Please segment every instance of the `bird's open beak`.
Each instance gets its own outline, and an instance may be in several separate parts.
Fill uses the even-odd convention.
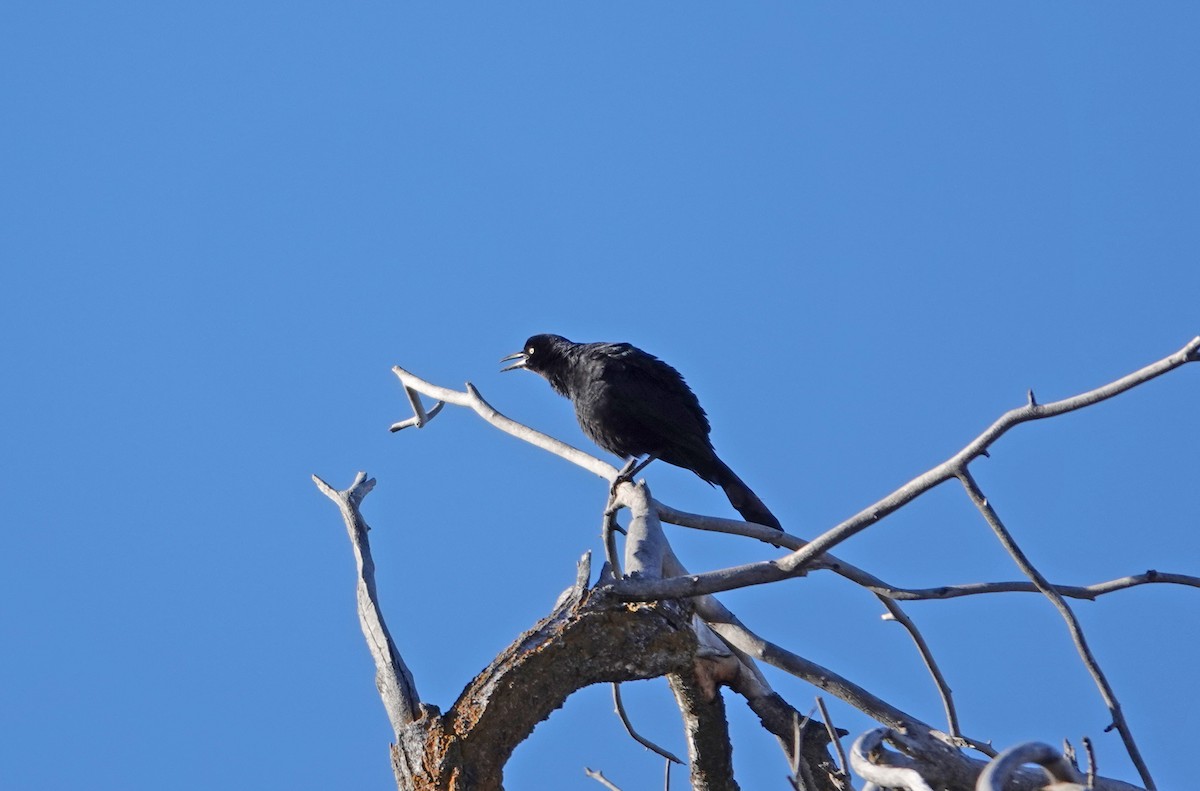
[[[502,368],[500,372],[526,368],[528,357],[526,353],[522,351],[503,357],[500,362],[505,362],[515,360],[513,364]]]

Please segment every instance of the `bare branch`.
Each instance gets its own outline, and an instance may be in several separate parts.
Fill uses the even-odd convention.
[[[658,579],[662,578],[663,557],[666,547],[666,542],[656,510],[652,505],[649,489],[644,480],[636,484],[626,483],[621,485],[616,494],[616,501],[630,509],[631,519],[626,531],[625,552],[626,572],[628,576],[644,579]]]
[[[907,754],[915,757],[931,778],[950,788],[971,788],[986,763],[967,756],[950,746],[955,740],[928,724],[897,708],[829,669],[801,657],[753,633],[712,596],[703,596],[692,600],[697,612],[726,641],[750,656],[782,669],[839,698],[890,728],[894,740],[901,744]],[[1116,780],[1098,777],[1095,788],[1099,791],[1136,791],[1136,787]],[[1034,791],[1040,788],[1036,776],[1027,773],[1018,775],[1016,784],[1005,791]]]
[[[422,428],[438,414],[445,405],[445,401],[437,401],[433,407],[426,413],[418,393],[409,387],[405,387],[405,393],[414,412],[414,418],[393,424],[389,430],[393,433],[409,427]]]
[[[693,620],[693,629],[699,641],[698,662],[713,652],[724,654],[712,641],[717,640],[738,662],[720,664],[720,677],[713,680],[727,686],[746,700],[748,706],[759,718],[764,728],[777,737],[786,754],[793,742],[792,722],[798,711],[770,688],[770,684],[749,655],[713,629],[710,623],[713,619],[737,623],[736,618],[715,597],[703,596],[692,600],[697,613]],[[819,739],[811,732],[803,743],[805,761],[817,783],[815,791],[850,791],[848,778],[844,783],[825,747],[825,726],[811,722],[808,728],[819,733]],[[664,560],[664,573],[670,575],[687,574],[686,570],[668,545]],[[703,679],[704,675],[698,673],[696,678]],[[704,646],[714,646],[707,651]]]
[[[860,735],[853,744],[850,754],[850,762],[856,772],[871,783],[884,788],[907,789],[911,791],[932,791],[910,759],[902,755],[885,751],[882,745],[883,740],[891,735],[887,728],[878,728]]]
[[[772,664],[827,691],[883,723],[904,731],[919,730],[927,733],[937,731],[933,727],[894,707],[828,669],[804,659],[754,634],[714,596],[705,595],[692,598],[694,609],[708,626],[736,651],[740,652],[749,667],[755,658]],[[688,574],[669,546],[664,565],[665,573],[676,576]],[[758,680],[769,695],[771,689],[759,673]]]
[[[620,683],[614,682],[611,686],[615,710],[628,734],[632,738],[644,747],[671,762],[679,764],[683,763],[677,756],[648,739],[640,735],[633,726],[629,718],[621,697]]]
[[[1094,749],[1094,745],[1089,737],[1085,736],[1082,739],[1088,760],[1088,769],[1086,779],[1086,788],[1091,789],[1095,787],[1097,772],[1097,764]]]
[[[900,601],[936,600],[975,595],[1009,592],[1041,593],[1035,584],[1027,581],[1002,581],[940,586],[935,588],[906,588],[887,585],[863,584],[872,591],[887,598]],[[1149,570],[1143,573],[1085,586],[1051,584],[1052,588],[1063,597],[1093,601],[1102,595],[1147,584],[1173,584],[1200,588],[1200,577],[1181,574]],[[846,578],[858,581],[857,569],[847,569]],[[833,569],[841,574],[843,569]]]
[[[802,731],[802,724],[799,712],[793,712],[793,733],[792,748],[789,757],[789,766],[791,770],[791,784],[800,791],[801,777],[800,765],[801,761]],[[810,718],[805,715],[803,722],[806,725]]]
[[[818,695],[815,700],[823,722],[826,728],[831,743],[835,749],[838,760],[838,768],[845,778],[848,787],[851,779],[846,754],[842,745],[840,736],[825,705],[823,698]]]
[[[825,553],[811,563],[807,570],[829,570],[881,596],[898,601],[940,600],[965,596],[1009,592],[1040,593],[1036,586],[1025,580],[944,585],[930,588],[909,588],[895,585],[830,553]],[[655,504],[662,522],[706,531],[745,536],[793,550],[803,548],[808,542],[791,534],[738,520],[683,512],[655,500]],[[1154,570],[1143,573],[1085,586],[1054,584],[1054,588],[1064,597],[1093,600],[1105,594],[1145,584],[1174,584],[1200,588],[1200,577]]]
[[[1027,405],[1008,411],[964,448],[949,459],[913,479],[890,494],[837,525],[783,558],[713,571],[684,578],[672,578],[654,582],[642,580],[625,580],[614,586],[615,594],[627,600],[645,601],[655,599],[688,597],[772,582],[803,574],[824,553],[882,519],[936,486],[954,477],[1009,429],[1021,423],[1055,416],[1086,407],[1112,397],[1196,359],[1200,350],[1200,337],[1196,337],[1178,352],[1113,382],[1082,394],[1045,405]]]
[[[473,776],[480,789],[500,789],[504,765],[515,748],[571,694],[589,684],[661,677],[690,667],[696,652],[696,638],[687,626],[689,614],[672,602],[650,608],[627,608],[594,589],[579,603],[566,602],[507,648],[469,684],[442,718],[439,730],[427,739],[438,763],[430,773],[436,777]]]
[[[739,788],[733,774],[732,745],[729,733],[724,701],[719,691],[712,690],[708,680],[698,677],[706,671],[705,660],[697,658],[693,675],[683,672],[670,675],[668,681],[682,716],[689,759],[691,787],[695,791],[733,790]]]
[[[792,784],[796,789],[806,791],[815,791],[816,782],[810,770],[807,762],[802,760],[804,749],[804,732],[811,721],[812,710],[801,719],[798,712],[793,712],[793,736],[792,751],[790,757],[790,767],[792,771],[790,779]]]
[[[600,783],[607,789],[610,791],[622,791],[619,787],[615,785],[606,778],[600,770],[593,770],[589,768],[585,768],[585,773],[588,777],[598,781]]]
[[[1086,668],[1093,678],[1112,717],[1113,724],[1120,734],[1131,759],[1148,790],[1154,791],[1155,786],[1134,739],[1115,693],[1089,647],[1078,619],[1062,597],[1029,560],[1010,534],[968,470],[964,467],[959,473],[959,477],[969,497],[980,511],[1002,544],[1021,570],[1053,604],[1066,623],[1072,639]]]
[[[465,392],[457,391],[431,384],[397,366],[391,369],[406,387],[436,399],[458,406],[470,408],[490,424],[511,435],[554,454],[610,482],[615,478],[618,472],[616,468],[582,451],[545,434],[506,417],[485,401],[474,386],[467,382]]]
[[[399,742],[402,730],[420,716],[421,704],[413,678],[396,648],[384,621],[378,602],[374,573],[375,569],[367,536],[368,527],[359,510],[362,501],[375,485],[375,479],[368,479],[365,472],[359,472],[348,490],[338,491],[314,474],[312,478],[321,492],[337,504],[345,522],[355,556],[358,575],[357,598],[360,625],[376,667],[376,683],[394,733]]]
[[[1196,336],[1177,352],[1108,384],[1073,397],[1042,405],[1030,403],[1005,413],[978,437],[946,463],[954,467],[960,467],[977,457],[1007,431],[1020,423],[1057,416],[1095,404],[1113,397],[1190,362],[1196,362],[1200,353],[1200,336]]]
[[[951,690],[940,669],[926,641],[914,622],[896,602],[877,594],[878,599],[887,609],[889,614],[884,618],[896,621],[904,627],[914,642],[922,659],[933,679],[943,705],[944,711],[947,718],[949,736],[956,738],[961,738],[960,730]]]
[[[1072,788],[1083,791],[1082,779],[1074,766],[1059,751],[1047,744],[1031,742],[1008,748],[989,764],[980,776],[976,787],[977,791],[1003,791],[1013,772],[1023,765],[1032,763],[1041,766],[1050,780],[1055,783],[1072,784],[1067,787],[1055,787],[1064,791]]]
[[[616,533],[625,531],[617,524],[615,513],[606,511],[602,527],[602,537],[607,565],[613,580],[620,579],[623,575],[620,559],[617,549]]]
[[[759,703],[775,698],[753,661],[756,657],[782,668],[839,697],[894,729],[888,739],[929,772],[926,779],[936,787],[963,788],[980,773],[984,763],[963,755],[954,745],[962,745],[948,687],[914,626],[910,630],[943,696],[951,734],[942,734],[836,674],[755,635],[708,593],[804,575],[810,569],[829,569],[868,588],[886,600],[942,598],[1005,590],[1026,590],[1027,583],[984,583],[923,590],[896,588],[827,554],[830,549],[954,476],[972,482],[966,466],[1013,426],[1079,409],[1112,397],[1200,357],[1200,336],[1177,353],[1104,386],[1071,398],[1040,406],[1031,392],[1024,406],[1008,411],[955,455],[807,543],[794,536],[731,520],[706,520],[704,528],[740,533],[793,550],[780,559],[692,575],[683,570],[662,537],[658,518],[674,522],[679,513],[650,500],[645,487],[619,486],[634,516],[626,546],[627,565],[637,573],[591,592],[592,600],[645,601],[692,597],[691,605],[739,657],[737,678],[732,683],[749,689]],[[445,403],[469,407],[495,427],[560,456],[610,482],[618,475],[615,467],[508,418],[493,409],[468,382],[465,393],[437,387],[395,367],[415,416],[394,428],[425,425],[441,405],[425,412],[417,392]],[[1148,582],[1167,582],[1200,586],[1198,578],[1150,573],[1085,588],[1063,588],[1061,593],[1038,575],[1032,586],[1068,610],[1061,596],[1079,594],[1086,598]],[[1035,787],[1032,771],[1020,770],[1011,788],[1026,791]],[[466,709],[446,715],[445,733],[460,732],[457,720],[472,716]],[[1098,778],[1097,789],[1130,789],[1129,785]],[[528,635],[519,642],[516,657],[538,640]],[[1114,725],[1127,737],[1119,707],[1114,708]],[[487,670],[471,686],[489,683]],[[469,702],[470,686],[455,708]],[[605,522],[609,537],[615,520]],[[1142,771],[1134,746],[1131,754]],[[498,688],[488,688],[488,695],[498,694]]]
[[[561,593],[556,601],[554,609],[557,610],[561,608],[578,605],[585,598],[589,588],[591,565],[591,550],[584,552],[577,564],[577,570],[575,583]]]

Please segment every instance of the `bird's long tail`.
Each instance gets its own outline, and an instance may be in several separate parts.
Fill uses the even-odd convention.
[[[771,527],[782,530],[781,523],[750,488],[723,462],[718,459],[713,480],[723,489],[731,504],[746,521]]]

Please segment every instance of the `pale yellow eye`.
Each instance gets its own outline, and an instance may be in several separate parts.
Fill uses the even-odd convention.
[[[533,355],[535,350],[534,351],[534,347],[530,346],[525,352],[529,355]]]

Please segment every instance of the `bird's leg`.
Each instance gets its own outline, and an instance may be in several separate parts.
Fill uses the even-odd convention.
[[[613,480],[610,486],[609,498],[611,503],[615,500],[618,487],[623,483],[631,481],[634,474],[637,468],[638,462],[638,457],[631,457],[626,462]]]
[[[635,476],[649,464],[658,457],[654,454],[650,454],[643,460],[639,461],[637,457],[633,457],[629,458],[618,473],[611,485],[610,490],[610,498],[615,498],[617,488],[623,483],[631,482]]]

